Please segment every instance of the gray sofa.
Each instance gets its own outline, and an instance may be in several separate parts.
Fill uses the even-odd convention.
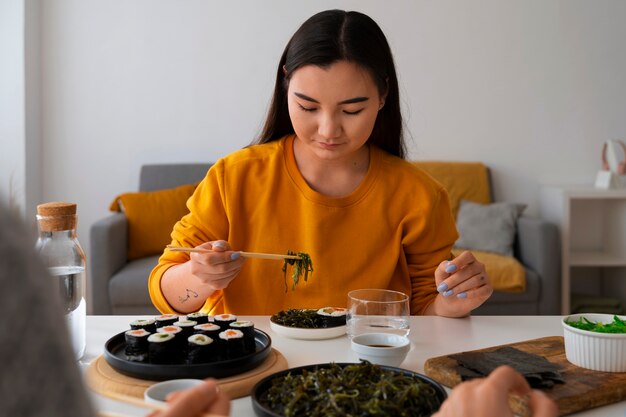
[[[131,261],[126,260],[127,236],[127,226],[124,214],[114,213],[94,223],[90,231],[90,244],[91,250],[89,284],[93,314],[156,314],[157,310],[153,306],[149,298],[147,286],[148,275],[157,262],[159,256],[153,256]],[[560,315],[560,245],[558,232],[556,226],[541,220],[522,216],[517,223],[517,233],[514,249],[514,255],[526,268],[527,290],[522,293],[496,293],[483,305],[472,313],[479,315]],[[179,185],[197,182],[204,177],[211,164],[159,164],[142,166],[140,172],[139,191],[149,191],[175,187]]]
[[[127,222],[124,213],[113,213],[91,225],[90,233],[89,288],[92,310],[92,314],[102,315],[113,314],[127,314],[131,315],[156,314],[158,310],[152,305],[148,292],[147,282],[150,271],[157,263],[158,255],[127,261]],[[195,163],[191,164],[147,164],[140,168],[139,191],[153,191],[198,182],[203,178],[212,164],[206,163]]]

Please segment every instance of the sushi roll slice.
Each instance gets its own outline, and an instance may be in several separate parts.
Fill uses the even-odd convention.
[[[151,333],[150,333],[144,329],[132,329],[125,332],[125,354],[128,361],[143,362],[148,358],[148,338]]]
[[[182,328],[178,326],[172,325],[167,325],[169,326],[165,326],[157,328],[157,333],[165,333],[169,334],[176,335],[182,331]]]
[[[214,321],[215,324],[219,325],[223,332],[229,329],[230,323],[237,321],[237,316],[236,316],[232,314],[221,314],[213,317]]]
[[[187,363],[190,364],[206,363],[215,359],[214,350],[217,347],[212,338],[201,334],[194,334],[187,339],[188,344],[187,347]]]
[[[317,313],[320,325],[320,327],[324,328],[335,327],[346,325],[346,317],[347,309],[343,308],[335,307],[325,307],[319,309]]]
[[[148,358],[150,363],[159,364],[168,364],[175,363],[178,349],[176,347],[174,334],[168,333],[155,333],[148,336]]]
[[[172,314],[165,314],[155,318],[156,326],[158,328],[166,326],[171,325],[177,321],[179,320],[179,319],[178,315]]]
[[[130,326],[132,330],[141,329],[143,329],[150,333],[155,333],[156,331],[156,321],[153,319],[138,319],[130,323]]]
[[[244,338],[243,334],[240,330],[231,329],[223,331],[219,335],[222,348],[221,356],[224,357],[224,356],[228,359],[232,359],[240,357],[244,355]]]
[[[230,327],[233,329],[239,330],[243,333],[244,343],[244,354],[254,353],[256,350],[255,334],[255,330],[254,323],[250,321],[237,321],[230,324]]]
[[[199,324],[194,327],[194,334],[203,334],[210,337],[215,340],[219,340],[219,334],[221,330],[220,326],[212,323],[207,323],[203,324]]]
[[[204,324],[209,322],[209,317],[207,313],[201,312],[197,312],[193,313],[187,314],[187,320],[197,321],[197,324]]]
[[[194,327],[198,324],[196,321],[188,320],[180,320],[176,322],[172,325],[182,328],[179,336],[183,338],[184,339],[186,339],[194,333]]]
[[[179,353],[176,358],[179,359],[185,355],[184,351],[186,347],[186,338],[182,337],[179,337],[179,335],[182,331],[182,328],[174,325],[169,325],[157,328],[157,333],[170,334],[177,337],[173,340],[173,345],[175,345],[176,349]]]

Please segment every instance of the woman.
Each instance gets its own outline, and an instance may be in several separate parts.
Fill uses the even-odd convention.
[[[278,65],[274,95],[261,137],[255,144],[218,160],[187,203],[190,212],[173,227],[172,245],[208,249],[209,253],[183,253],[166,250],[150,275],[149,286],[152,301],[161,312],[184,313],[200,310],[210,313],[269,314],[288,308],[314,308],[345,305],[347,291],[359,288],[386,288],[410,294],[411,314],[434,314],[451,317],[465,316],[488,299],[493,291],[483,266],[468,251],[450,262],[452,245],[458,238],[446,191],[426,174],[403,159],[405,155],[397,79],[392,55],[384,34],[373,20],[362,13],[331,10],[316,14],[303,24],[289,41]],[[308,252],[315,270],[308,282],[298,285],[296,291],[286,291],[280,262],[264,260],[246,260],[235,250],[278,253]]]

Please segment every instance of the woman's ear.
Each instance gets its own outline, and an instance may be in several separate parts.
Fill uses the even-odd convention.
[[[384,106],[388,92],[388,78],[385,79],[386,85],[385,92],[380,95],[380,99],[379,110],[381,110]]]

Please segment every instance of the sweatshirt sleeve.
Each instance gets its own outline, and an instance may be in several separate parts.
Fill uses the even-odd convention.
[[[412,315],[422,315],[426,309],[435,299],[437,295],[434,273],[439,264],[443,261],[451,258],[451,249],[458,236],[447,193],[441,186],[437,191],[431,206],[425,215],[420,218],[417,223],[405,236],[405,250],[411,283],[411,292],[410,307]]]

